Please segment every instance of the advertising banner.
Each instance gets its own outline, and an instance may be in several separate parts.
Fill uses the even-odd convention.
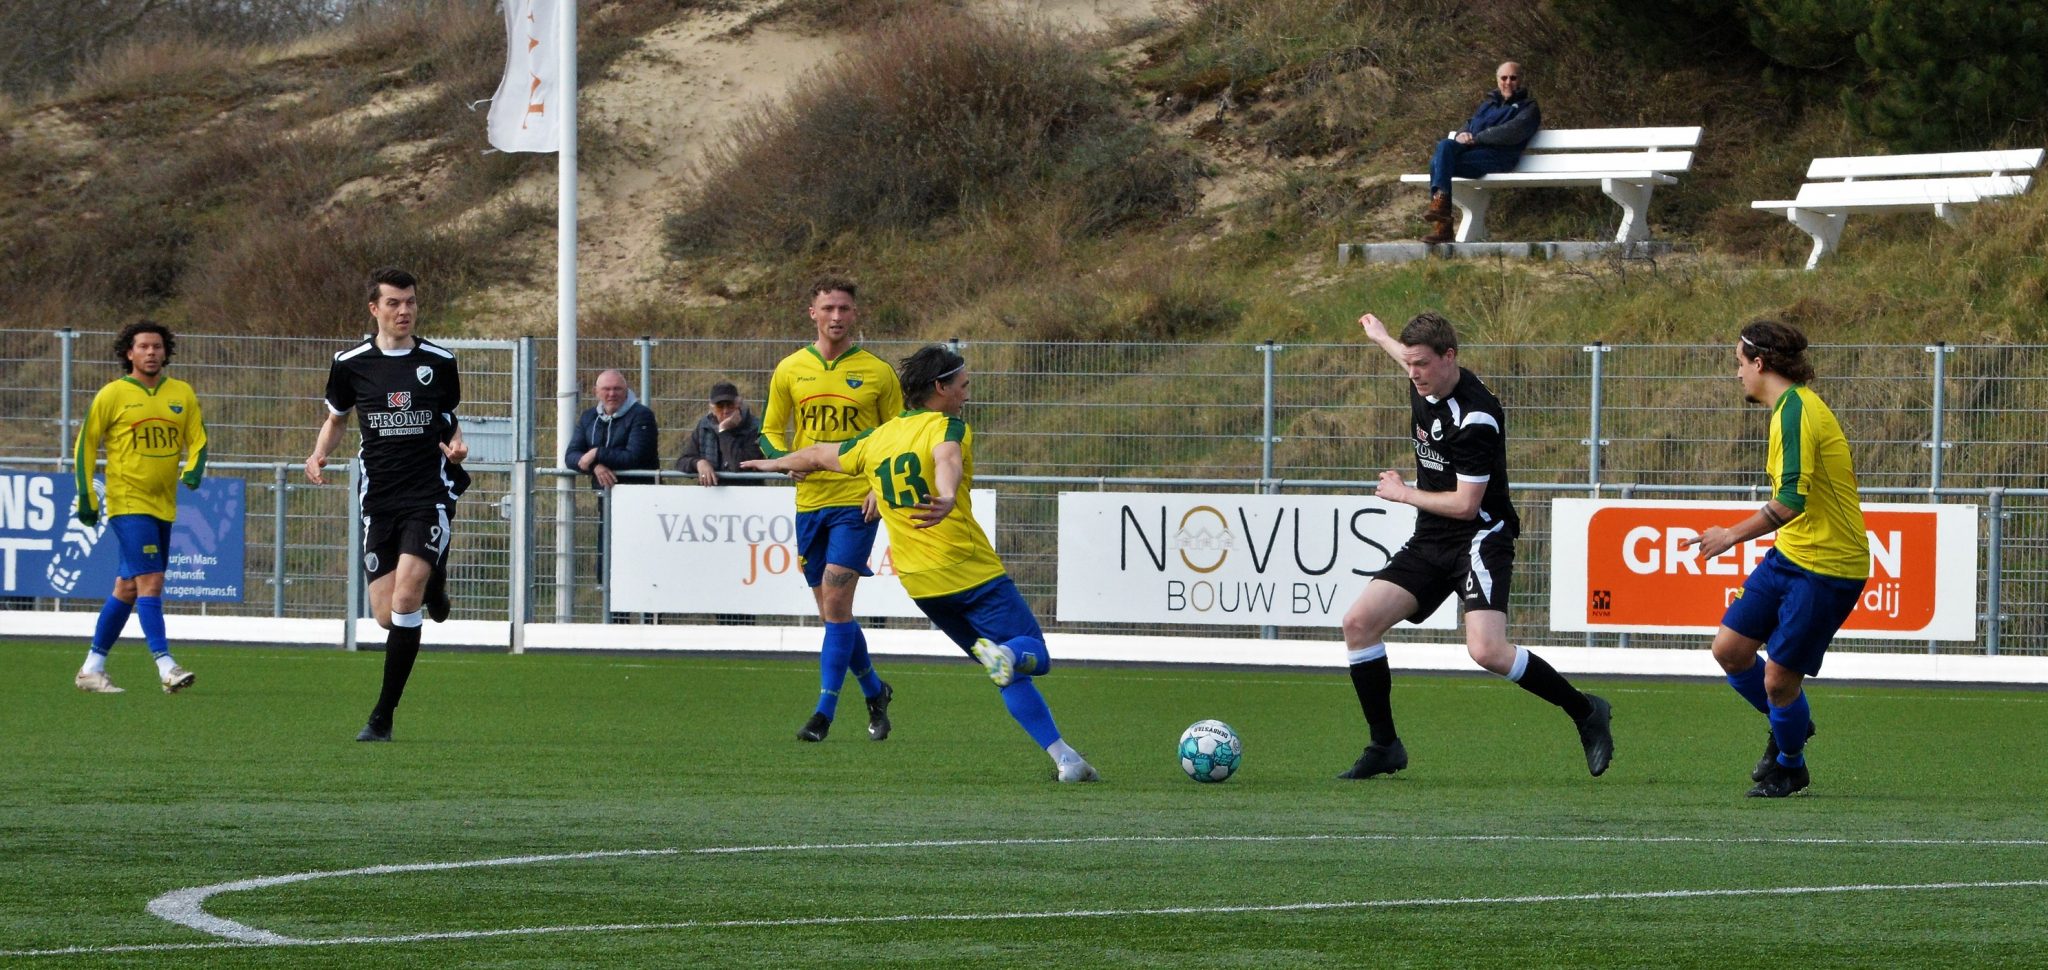
[[[72,476],[0,470],[0,595],[103,600],[111,590],[119,568],[119,545],[102,520],[90,528],[75,520],[76,490]],[[205,478],[197,491],[180,488],[165,578],[165,599],[236,602],[244,597],[244,539],[245,483],[241,478]],[[103,492],[104,483],[96,479],[93,486]]]
[[[1732,526],[1755,512],[1759,502],[1628,501],[1558,499],[1553,501],[1551,627],[1560,631],[1677,632],[1711,634],[1744,581],[1774,544],[1768,535],[1708,560],[1681,544],[1712,526]],[[1863,507],[1871,556],[1871,576],[1862,597],[1840,635],[1864,638],[1974,640],[1978,589],[1976,506],[1866,503]]]
[[[1235,624],[1339,627],[1350,604],[1414,531],[1416,509],[1368,496],[1062,492],[1059,507],[1058,620],[1225,625]],[[1457,624],[1457,605],[1452,597],[1419,626],[1448,630]]]
[[[611,553],[606,567],[613,611],[812,616],[818,609],[797,560],[793,490],[775,487],[648,485],[618,485],[611,491]],[[901,586],[892,563],[887,528],[879,526],[869,565],[875,574],[861,581],[854,605],[857,616],[923,617]],[[993,540],[997,497],[993,490],[972,489],[973,516]]]

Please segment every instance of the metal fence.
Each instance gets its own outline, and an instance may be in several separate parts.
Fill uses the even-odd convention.
[[[1272,492],[1369,488],[1379,469],[1412,470],[1405,382],[1373,345],[979,342],[962,347],[976,369],[977,481],[1003,488],[998,544],[1020,587],[1045,619],[1054,616],[1058,492],[1126,488]],[[1510,464],[1524,521],[1510,632],[1523,643],[1587,643],[1588,637],[1547,631],[1548,497],[1571,494],[1707,498],[1763,491],[1764,412],[1741,401],[1728,345],[1469,345],[1460,356],[1508,405]],[[1872,499],[1972,502],[1987,516],[1980,642],[1940,650],[2048,655],[2048,415],[2048,346],[1818,346],[1819,386],[1849,432],[1864,490]],[[332,617],[344,611],[353,587],[347,488],[306,484],[300,467],[324,413],[320,401],[330,356],[351,339],[180,335],[172,371],[198,389],[210,433],[211,471],[248,479],[248,600],[192,607],[219,614]],[[458,518],[453,590],[460,619],[608,620],[595,572],[601,497],[584,478],[555,471],[553,340],[457,341],[472,445],[501,429],[503,460],[470,460],[475,481]],[[61,468],[93,392],[118,374],[107,332],[0,330],[0,466]],[[714,381],[733,380],[756,411],[776,362],[801,345],[791,340],[642,339],[581,341],[582,388],[603,368],[620,369],[662,427],[662,462],[672,467]],[[1853,641],[1853,650],[1928,651],[1931,644]],[[1189,635],[1271,635],[1271,629],[1189,627]],[[865,346],[891,360],[918,344],[885,339]],[[1111,624],[1053,625],[1066,631],[1129,631]],[[1658,643],[1601,634],[1593,643]]]

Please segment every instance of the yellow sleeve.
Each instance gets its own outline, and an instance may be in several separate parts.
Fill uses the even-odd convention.
[[[196,489],[203,476],[207,457],[207,438],[200,404],[195,392],[188,395],[190,414],[187,421],[187,458],[181,480],[187,487]]]
[[[883,372],[885,376],[884,389],[879,401],[881,412],[878,417],[878,424],[888,422],[904,411],[905,407],[901,386],[893,369],[887,367],[885,362]]]
[[[74,451],[74,483],[77,494],[77,507],[80,512],[98,512],[92,482],[99,446],[113,415],[113,404],[109,390],[115,385],[109,384],[96,395],[80,428]]]
[[[771,458],[780,457],[790,452],[788,430],[793,410],[792,390],[793,379],[785,359],[772,373],[761,426],[760,444],[764,455]]]

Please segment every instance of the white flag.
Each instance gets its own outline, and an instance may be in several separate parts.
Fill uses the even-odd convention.
[[[561,107],[556,98],[562,93],[559,4],[563,0],[503,0],[508,34],[506,71],[488,112],[488,140],[493,147],[506,152],[553,152],[559,150]]]

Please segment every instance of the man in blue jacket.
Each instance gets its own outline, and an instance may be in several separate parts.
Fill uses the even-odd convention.
[[[595,387],[598,404],[582,413],[564,455],[565,464],[590,474],[595,488],[608,489],[618,483],[617,471],[657,469],[659,464],[657,422],[651,410],[637,400],[618,370],[606,370],[598,377]]]
[[[1452,178],[1457,177],[1471,178],[1511,170],[1518,164],[1522,152],[1541,126],[1540,110],[1534,98],[1527,92],[1522,68],[1517,62],[1503,62],[1496,71],[1497,91],[1487,93],[1466,127],[1439,142],[1431,163],[1430,202],[1425,218],[1433,228],[1421,241],[1436,244],[1452,241],[1453,233]]]

